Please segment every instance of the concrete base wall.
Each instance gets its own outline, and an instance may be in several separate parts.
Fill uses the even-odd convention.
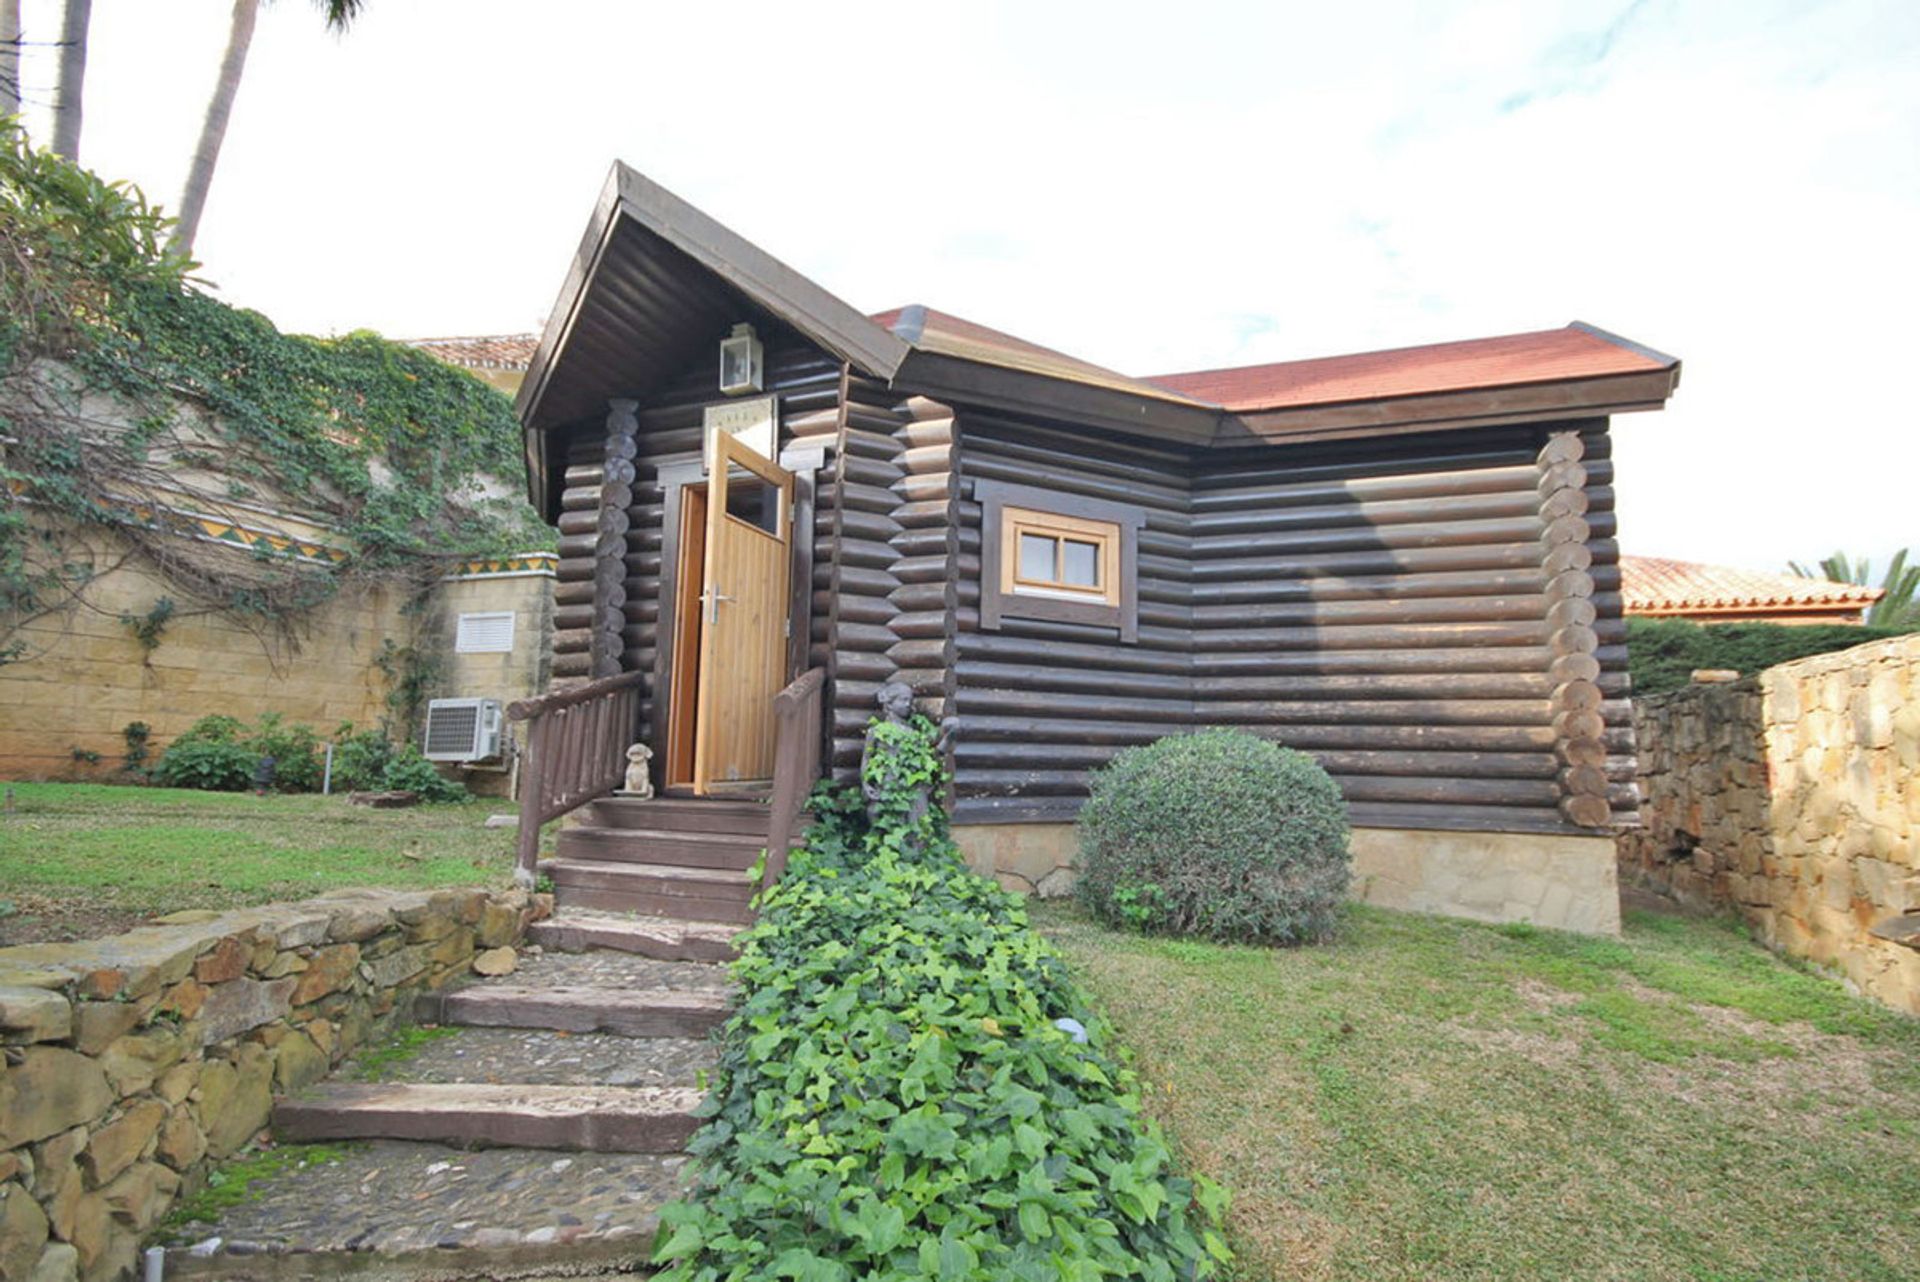
[[[1594,934],[1618,934],[1619,906],[1614,845],[1611,837],[1422,831],[1358,828],[1353,831],[1354,896],[1362,901],[1397,910],[1427,912],[1495,922],[1518,922]],[[1078,846],[1075,826],[1069,822],[966,826],[955,828],[955,838],[970,867],[1021,893],[1052,897],[1070,892]]]

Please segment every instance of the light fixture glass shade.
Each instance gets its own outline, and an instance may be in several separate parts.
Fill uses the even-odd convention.
[[[763,346],[749,323],[735,324],[731,335],[720,342],[719,390],[724,394],[733,395],[760,391],[764,385],[763,362]]]

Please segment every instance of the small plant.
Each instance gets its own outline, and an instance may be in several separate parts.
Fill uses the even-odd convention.
[[[394,755],[394,745],[377,730],[355,731],[350,723],[344,723],[335,731],[332,787],[336,791],[351,791],[377,789],[384,786],[385,772]]]
[[[150,656],[159,646],[166,628],[175,612],[176,606],[171,598],[163,596],[155,600],[146,613],[139,615],[124,612],[120,617],[120,622],[129,629],[145,654]]]
[[[122,734],[126,746],[123,755],[123,769],[129,773],[138,773],[143,770],[150,755],[151,726],[142,721],[133,721],[123,727]]]
[[[432,803],[461,801],[468,796],[466,788],[458,782],[448,779],[410,743],[395,750],[382,775],[382,786],[389,790],[414,792],[424,801]]]
[[[356,1057],[355,1071],[360,1080],[370,1082],[386,1080],[396,1068],[410,1060],[429,1044],[458,1034],[459,1030],[453,1027],[408,1025],[399,1029],[383,1044],[363,1052]]]
[[[1345,803],[1336,784],[1311,758],[1239,730],[1214,729],[1169,738],[1121,753],[1094,776],[1090,798],[1081,813],[1079,894],[1096,915],[1111,923],[1144,932],[1194,933],[1218,939],[1296,944],[1330,937],[1351,876]]]
[[[72,759],[75,763],[89,766],[98,765],[102,759],[102,753],[75,745],[70,750]]]
[[[154,769],[155,779],[164,786],[219,791],[241,791],[250,787],[260,759],[258,754],[240,744],[229,741],[183,739],[169,746]]]
[[[304,725],[285,725],[279,713],[266,713],[240,742],[259,756],[273,757],[274,763],[274,789],[285,792],[306,792],[319,790],[323,771],[320,740],[312,729]]]

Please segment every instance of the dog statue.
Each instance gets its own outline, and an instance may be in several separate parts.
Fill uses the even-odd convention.
[[[619,790],[622,796],[649,800],[654,794],[649,767],[653,749],[643,743],[634,743],[626,752],[628,762],[623,789]]]

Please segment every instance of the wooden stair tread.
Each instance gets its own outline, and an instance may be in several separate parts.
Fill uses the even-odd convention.
[[[540,865],[558,881],[563,875],[579,874],[696,885],[707,884],[728,889],[757,887],[759,881],[745,869],[717,869],[668,864],[625,865],[612,861],[555,858]]]
[[[668,1153],[680,1151],[700,1122],[692,1114],[702,1100],[701,1090],[683,1087],[587,1087],[566,1085],[326,1082],[275,1106],[272,1123],[283,1138],[297,1142],[342,1139],[378,1138],[427,1141],[465,1146],[506,1146],[616,1152]]]

